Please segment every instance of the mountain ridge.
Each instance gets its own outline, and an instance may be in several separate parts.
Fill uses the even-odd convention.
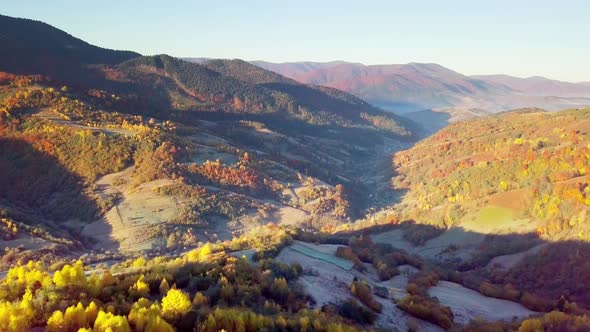
[[[42,74],[52,76],[57,79],[72,79],[90,72],[88,67],[94,65],[114,65],[139,56],[137,52],[115,50],[99,47],[88,43],[44,22],[21,18],[16,18],[0,15],[0,28],[2,32],[0,39],[4,46],[0,51],[0,71],[4,71],[26,75]]]
[[[565,82],[538,77],[522,78],[505,75],[464,75],[438,64],[412,62],[405,64],[366,65],[346,62],[329,62],[325,63],[309,62],[272,63],[254,60],[255,64],[302,82],[336,87],[360,97],[373,104],[398,113],[402,113],[434,109],[457,108],[470,109],[475,108],[484,109],[491,113],[522,107],[540,107],[552,110],[575,107],[579,104],[590,105],[590,85],[584,82],[578,83]],[[314,63],[312,68],[300,66],[309,63]]]
[[[400,118],[347,94],[300,83],[240,60],[210,60],[200,64],[165,55],[145,56],[135,52],[105,49],[88,43],[68,33],[43,22],[0,15],[0,31],[6,31],[0,36],[4,46],[0,51],[0,71],[18,75],[39,75],[61,84],[88,90],[90,94],[118,95],[127,108],[139,112],[164,115],[166,109],[178,111],[190,110],[197,114],[203,111],[239,114],[274,113],[290,120],[295,120],[314,125],[334,125],[386,131],[399,136],[410,136],[405,125],[413,125],[410,120]]]
[[[345,127],[362,127],[382,129],[401,136],[408,136],[409,132],[404,126],[413,126],[411,121],[382,110],[358,98],[344,92],[324,87],[317,87],[300,83],[241,60],[211,60],[198,63],[190,62],[164,55],[132,59],[116,67],[126,79],[135,82],[147,82],[139,89],[158,90],[165,89],[176,96],[172,102],[183,109],[190,109],[229,112],[234,113],[271,113],[301,120],[318,125],[335,124]],[[166,81],[158,81],[153,75],[164,77]],[[155,92],[143,95],[156,96]],[[156,85],[148,86],[154,82],[161,82]],[[177,91],[185,95],[179,97]],[[377,122],[376,117],[384,118]]]
[[[541,76],[532,76],[523,78],[502,74],[496,75],[472,75],[471,77],[506,85],[515,90],[531,94],[552,96],[558,94],[559,96],[572,97],[577,97],[590,95],[590,83],[586,82],[570,82],[551,79]]]

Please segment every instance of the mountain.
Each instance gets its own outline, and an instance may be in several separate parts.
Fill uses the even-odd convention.
[[[500,85],[487,83],[483,81],[465,76],[436,64],[424,64],[412,63],[405,65],[375,65],[367,66],[356,63],[332,62],[324,64],[320,63],[303,63],[271,64],[263,62],[254,63],[270,70],[277,70],[286,76],[305,83],[330,86],[352,93],[378,106],[401,113],[405,112],[443,107],[449,107],[459,104],[464,99],[482,95],[498,94],[504,92],[506,88]]]
[[[45,23],[2,16],[0,20],[4,32],[0,78],[0,183],[11,190],[0,193],[0,217],[28,230],[14,236],[27,243],[32,255],[55,246],[65,246],[67,252],[85,247],[77,238],[87,239],[90,247],[94,244],[134,251],[141,239],[156,239],[157,244],[147,246],[148,250],[162,248],[163,233],[153,232],[169,228],[168,222],[194,223],[195,232],[201,232],[218,219],[244,217],[271,200],[293,220],[310,220],[311,215],[328,217],[315,223],[317,228],[328,221],[337,223],[360,214],[367,208],[371,188],[363,177],[364,171],[392,149],[398,149],[416,139],[415,124],[404,118],[378,108],[352,95],[333,88],[303,84],[241,60],[206,60],[194,63],[166,55],[144,56],[132,52],[108,50],[91,45]],[[177,178],[182,190],[168,188],[168,199],[153,198],[161,202],[162,211],[175,211],[162,217],[157,213],[132,229],[117,221],[118,209],[129,214],[141,202],[134,197],[135,189],[151,197],[158,180],[168,181]],[[195,195],[204,185],[217,194],[209,197]],[[197,200],[208,207],[195,215]],[[188,204],[187,210],[178,207],[172,197]],[[40,238],[47,241],[38,246],[32,243]],[[282,193],[284,186],[294,187],[293,191]],[[275,213],[265,219],[279,220]],[[311,192],[299,199],[302,190]],[[294,182],[307,184],[304,189]],[[348,197],[358,198],[351,204]]]
[[[56,79],[73,80],[78,81],[81,77],[91,72],[90,67],[94,65],[114,65],[141,55],[134,52],[113,50],[97,47],[70,35],[46,23],[31,20],[0,15],[0,41],[3,46],[0,50],[0,70],[17,74],[37,74],[50,76]]]
[[[307,86],[242,61],[209,61],[205,64],[192,63],[166,56],[143,57],[136,52],[110,50],[91,45],[45,23],[31,20],[0,16],[0,27],[4,32],[0,37],[4,47],[0,51],[0,70],[14,74],[43,75],[57,82],[92,90],[111,91],[118,95],[132,95],[133,103],[133,110],[161,114],[163,109],[240,113],[269,113],[317,125],[336,125],[348,128],[361,128],[387,131],[394,135],[409,136],[410,131],[404,127],[413,125],[410,121],[387,113],[359,99],[341,92],[324,88]]]
[[[196,64],[166,55],[144,56],[131,52],[112,51],[93,46],[41,22],[2,17],[6,48],[2,49],[4,72],[0,72],[0,183],[11,190],[0,193],[0,217],[28,231],[11,235],[25,242],[32,256],[56,246],[68,252],[97,244],[126,251],[140,250],[134,245],[147,239],[157,241],[144,248],[162,250],[165,229],[181,230],[166,224],[178,222],[201,234],[221,218],[242,218],[270,202],[286,212],[287,219],[313,222],[316,228],[328,222],[339,223],[364,212],[370,199],[367,192],[374,189],[363,174],[389,151],[400,148],[415,139],[414,124],[408,120],[375,107],[352,95],[333,88],[303,84],[241,60],[206,60]],[[118,220],[138,207],[142,202],[135,197],[136,190],[151,197],[164,181],[168,198],[153,198],[161,207],[152,211],[174,211],[163,216],[157,213],[132,227]],[[274,212],[263,219],[284,220]],[[205,195],[202,186],[217,194]]]
[[[261,68],[241,60],[211,60],[203,63],[204,66],[228,76],[280,93],[284,94],[292,100],[293,105],[287,108],[295,108],[295,105],[301,105],[312,110],[335,113],[346,118],[354,117],[363,112],[376,116],[390,116],[376,107],[372,106],[361,99],[338,89],[315,85],[305,85],[268,70],[261,70]],[[400,117],[395,116],[389,117],[402,124],[407,121]]]
[[[568,97],[590,97],[590,83],[586,82],[576,83],[565,82],[561,81],[548,79],[543,77],[536,76],[527,78],[521,78],[505,75],[477,75],[471,77],[485,81],[503,85],[516,92],[531,96],[545,96]]]
[[[445,112],[460,109],[465,110],[476,109],[491,113],[525,107],[539,107],[552,110],[590,105],[590,92],[588,83],[567,83],[536,77],[523,79],[501,75],[481,76],[466,76],[439,65],[418,63],[383,65],[365,65],[357,63],[338,62],[318,63],[311,62],[285,63],[278,64],[260,61],[256,61],[252,63],[304,83],[324,85],[347,91],[377,106],[399,113],[441,109]]]
[[[278,73],[282,75],[287,77],[291,77],[297,80],[300,80],[294,77],[300,76],[298,75],[304,76],[309,73],[313,73],[317,70],[326,69],[344,65],[361,65],[360,63],[356,63],[352,64],[348,62],[342,61],[320,62],[296,62],[278,63],[274,63],[262,61],[253,61],[252,63],[256,65]],[[303,76],[301,80],[304,80]]]
[[[468,270],[480,267],[489,272],[495,262],[503,266],[502,258],[490,263],[493,256],[524,251],[543,243],[549,243],[536,248],[542,255],[522,261],[518,258],[501,272],[503,283],[511,283],[532,292],[557,299],[561,294],[569,294],[570,300],[589,306],[590,302],[585,291],[571,289],[579,282],[573,274],[565,276],[556,290],[543,283],[552,278],[551,272],[545,270],[546,265],[552,265],[555,270],[565,270],[580,263],[573,252],[588,240],[590,207],[588,164],[590,157],[590,108],[551,112],[535,109],[512,111],[452,124],[407,150],[397,153],[393,159],[397,174],[393,181],[395,187],[406,192],[395,210],[403,215],[400,219],[410,219],[444,229],[443,235],[431,232],[429,236],[442,237],[429,243],[443,243],[455,245],[454,252],[440,255],[460,256],[467,254],[471,259],[462,258],[459,269]],[[507,237],[504,244],[498,234],[512,234],[513,238]],[[576,274],[587,276],[590,270]],[[523,255],[534,255],[536,250]]]
[[[590,108],[551,112],[532,108],[506,112],[452,124],[407,150],[396,154],[394,162],[398,175],[394,181],[396,187],[409,189],[402,202],[402,210],[409,218],[434,224],[459,225],[474,227],[487,227],[478,212],[488,209],[509,209],[516,219],[526,220],[525,227],[531,227],[548,239],[578,238],[587,231],[588,223],[572,223],[556,229],[552,224],[586,215],[590,212],[586,187],[588,180],[586,165],[590,155]],[[494,227],[500,227],[499,219]],[[511,200],[518,198],[518,204]]]
[[[375,128],[403,136],[409,135],[413,124],[408,120],[377,108],[354,96],[336,89],[299,83],[291,79],[240,60],[206,60],[193,63],[164,56],[159,58],[150,58],[136,59],[120,66],[124,71],[137,73],[146,70],[146,65],[142,61],[150,61],[150,74],[154,73],[153,68],[157,68],[168,77],[173,78],[173,83],[179,85],[187,94],[197,98],[202,103],[216,99],[215,103],[226,105],[226,110],[257,113],[262,112],[279,113],[317,125],[336,124],[346,127]]]

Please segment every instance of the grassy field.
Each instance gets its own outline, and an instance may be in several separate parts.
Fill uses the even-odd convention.
[[[293,244],[290,248],[298,252],[307,256],[325,261],[335,265],[345,270],[350,271],[354,264],[350,261],[322,252],[313,249],[303,245],[297,244]]]
[[[535,231],[536,224],[529,218],[523,216],[521,212],[510,208],[502,207],[492,205],[488,205],[464,217],[460,225],[465,231],[478,233],[481,234],[497,234],[520,233],[525,233]]]
[[[474,222],[480,226],[485,228],[492,227],[496,228],[502,225],[510,226],[510,225],[514,219],[514,211],[511,209],[500,207],[492,206],[488,206],[481,209],[478,213],[476,218]]]

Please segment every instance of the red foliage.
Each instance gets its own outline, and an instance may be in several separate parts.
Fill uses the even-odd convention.
[[[16,76],[12,74],[4,72],[0,72],[0,85],[5,85],[9,84],[15,80],[16,78]]]

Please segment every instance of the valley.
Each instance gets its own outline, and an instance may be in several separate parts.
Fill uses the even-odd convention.
[[[0,51],[0,120],[0,243],[5,248],[0,258],[0,331],[447,331],[586,331],[590,325],[590,247],[590,108],[585,108],[586,86],[535,78],[466,76],[434,64],[367,66],[348,62],[278,64],[218,59],[183,59],[163,54],[150,56],[95,47],[43,22],[0,16],[9,47]],[[387,105],[408,106],[408,112],[386,110]],[[387,78],[393,84],[383,91],[379,86]],[[541,99],[550,111],[535,107]],[[362,78],[351,80],[351,69]]]

